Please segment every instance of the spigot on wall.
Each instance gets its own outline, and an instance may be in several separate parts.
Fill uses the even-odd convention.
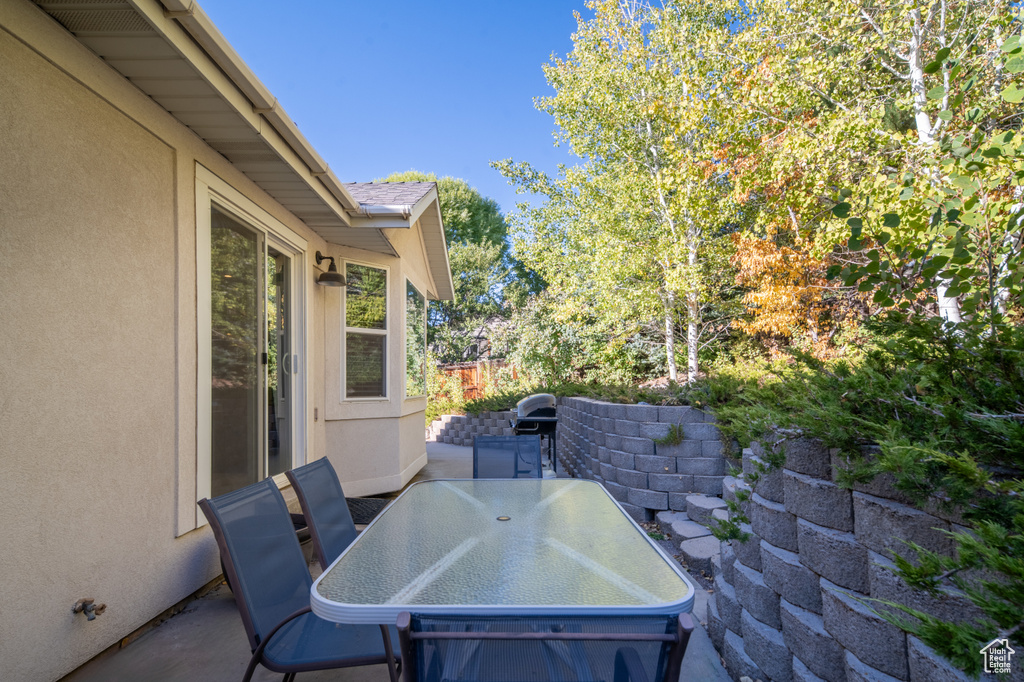
[[[95,620],[96,616],[100,615],[106,610],[106,604],[95,604],[91,597],[86,599],[82,599],[75,603],[72,609],[72,614],[84,613],[89,621]]]

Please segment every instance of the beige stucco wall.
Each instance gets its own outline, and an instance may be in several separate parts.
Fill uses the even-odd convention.
[[[337,396],[341,355],[337,291],[314,285],[316,249],[344,258],[363,255],[329,245],[26,0],[3,0],[0,9],[0,337],[5,353],[0,363],[0,459],[7,467],[0,484],[0,655],[6,680],[56,680],[205,584],[219,573],[215,544],[196,507],[196,164],[202,165],[308,242],[307,271],[308,462],[330,453],[350,495],[396,488],[409,479],[424,463],[423,399],[404,400],[400,372],[391,374],[391,402],[347,411]],[[426,269],[420,252],[417,263],[388,258],[395,302],[403,301],[406,273],[424,291]],[[73,603],[84,596],[107,604],[107,612],[91,623],[69,612]],[[404,369],[404,335],[389,344],[393,369]],[[364,478],[386,482],[383,488],[357,485]],[[402,329],[400,304],[392,312],[396,331]]]
[[[386,269],[388,273],[387,346],[387,397],[382,399],[345,400],[344,395],[344,316],[344,289],[328,291],[324,299],[325,349],[326,453],[340,475],[346,494],[352,496],[370,495],[398,490],[426,464],[424,429],[425,397],[405,398],[405,311],[406,281],[410,282],[422,293],[432,289],[428,267],[424,257],[419,222],[409,229],[388,231],[388,238],[400,256],[396,257],[328,245],[326,254],[337,257],[339,270],[343,272],[347,261]]]

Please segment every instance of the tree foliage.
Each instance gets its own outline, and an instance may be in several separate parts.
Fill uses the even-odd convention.
[[[722,328],[704,324],[703,314],[723,287],[733,286],[721,273],[728,271],[729,209],[723,205],[725,177],[706,161],[705,151],[714,136],[713,118],[723,114],[712,102],[689,95],[698,89],[692,81],[710,82],[716,76],[697,62],[679,63],[681,38],[673,14],[640,3],[605,0],[587,4],[595,16],[585,21],[579,14],[572,53],[545,66],[545,75],[556,94],[536,100],[537,108],[552,115],[557,127],[556,140],[568,146],[581,163],[550,176],[525,164],[506,160],[493,165],[521,190],[545,197],[543,206],[523,206],[513,218],[516,254],[543,277],[556,303],[596,315],[610,342],[656,321],[665,349],[664,356],[670,378],[675,380],[677,325],[687,328],[688,379],[696,379],[698,350],[709,341],[708,331]],[[727,19],[723,13],[705,10],[702,35],[728,36]],[[707,134],[694,134],[686,121],[704,121]]]
[[[433,301],[428,308],[428,343],[439,363],[450,363],[476,359],[479,349],[479,336],[489,334],[487,329],[494,319],[503,315],[505,288],[519,289],[525,286],[511,279],[529,281],[529,276],[510,257],[508,245],[508,226],[495,201],[484,197],[464,180],[447,176],[439,179],[433,174],[408,171],[389,175],[383,182],[436,182],[448,248],[455,293],[454,301]]]

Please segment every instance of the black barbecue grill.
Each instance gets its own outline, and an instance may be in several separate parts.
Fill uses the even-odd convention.
[[[548,446],[548,459],[553,471],[557,471],[557,457],[556,434],[557,421],[556,408],[556,398],[549,394],[534,394],[519,401],[516,407],[516,417],[511,421],[515,435],[539,435],[543,438],[547,438]]]

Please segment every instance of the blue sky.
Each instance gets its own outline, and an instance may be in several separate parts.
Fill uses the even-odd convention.
[[[506,213],[521,199],[488,162],[511,156],[553,173],[558,163],[571,162],[565,149],[553,147],[553,119],[533,107],[533,97],[550,93],[541,69],[552,53],[563,56],[571,50],[571,34],[576,28],[573,9],[587,15],[582,0],[384,0],[357,2],[350,0],[199,0],[203,8],[239,54],[273,94],[342,181],[367,181],[409,169],[464,178],[484,195],[495,199]]]

